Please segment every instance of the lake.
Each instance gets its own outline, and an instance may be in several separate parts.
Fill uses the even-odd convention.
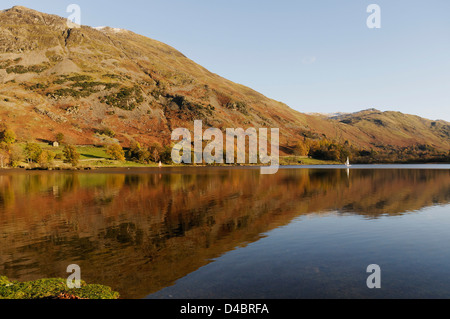
[[[192,167],[153,169],[110,169],[91,171],[41,172],[14,170],[0,171],[0,275],[22,281],[53,277],[68,278],[66,267],[71,264],[80,265],[82,280],[110,286],[125,298],[229,299],[366,298],[450,298],[450,165],[355,165],[348,170],[339,166],[282,167],[276,175],[261,175],[258,168]],[[381,273],[381,289],[368,289],[366,282],[368,276],[367,267],[372,264],[380,265]]]

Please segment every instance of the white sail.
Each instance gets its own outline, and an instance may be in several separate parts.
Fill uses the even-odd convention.
[[[347,158],[346,165],[347,167],[351,166],[350,163],[348,156]]]

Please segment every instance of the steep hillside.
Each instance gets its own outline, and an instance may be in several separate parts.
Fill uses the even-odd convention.
[[[450,150],[450,123],[436,122],[398,113],[383,113],[376,111],[367,111],[360,114],[342,115],[332,118],[300,113],[249,88],[232,82],[210,72],[186,57],[172,47],[129,31],[107,27],[95,28],[84,26],[70,29],[64,18],[17,6],[0,12],[0,120],[13,129],[21,140],[41,139],[52,141],[58,132],[63,132],[69,142],[79,144],[101,144],[113,138],[126,146],[133,140],[146,144],[154,142],[169,143],[171,131],[178,127],[192,128],[194,119],[203,120],[205,127],[231,128],[242,127],[257,127],[280,128],[282,151],[289,152],[298,140],[304,137],[315,138],[327,137],[341,143],[347,142],[362,148],[379,148],[380,144],[396,147],[428,143],[441,150]]]

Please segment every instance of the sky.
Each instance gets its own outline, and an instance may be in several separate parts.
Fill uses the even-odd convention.
[[[69,17],[66,11],[68,4],[78,4],[81,9],[81,24],[92,26],[107,26],[126,29],[169,44],[197,63],[230,80],[247,86],[269,97],[282,102],[301,112],[312,113],[356,112],[363,109],[374,108],[384,111],[398,111],[435,120],[440,119],[450,121],[450,0],[444,0],[226,0],[131,0],[127,1],[85,0],[37,0],[19,1],[1,0],[0,10],[20,5],[44,12]],[[381,28],[368,28],[367,21],[371,13],[366,11],[370,4],[377,4],[380,9]]]

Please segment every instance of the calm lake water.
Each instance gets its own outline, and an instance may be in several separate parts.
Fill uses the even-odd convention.
[[[383,166],[353,166],[349,171],[339,166],[319,167],[285,167],[274,175],[261,175],[257,168],[210,168],[116,169],[87,172],[44,172],[0,171],[0,274],[21,281],[52,277],[67,278],[66,267],[71,264],[79,264],[83,281],[111,286],[125,298],[286,298],[450,298],[450,165],[387,165]],[[367,269],[371,263],[381,266],[381,289],[367,289]]]

